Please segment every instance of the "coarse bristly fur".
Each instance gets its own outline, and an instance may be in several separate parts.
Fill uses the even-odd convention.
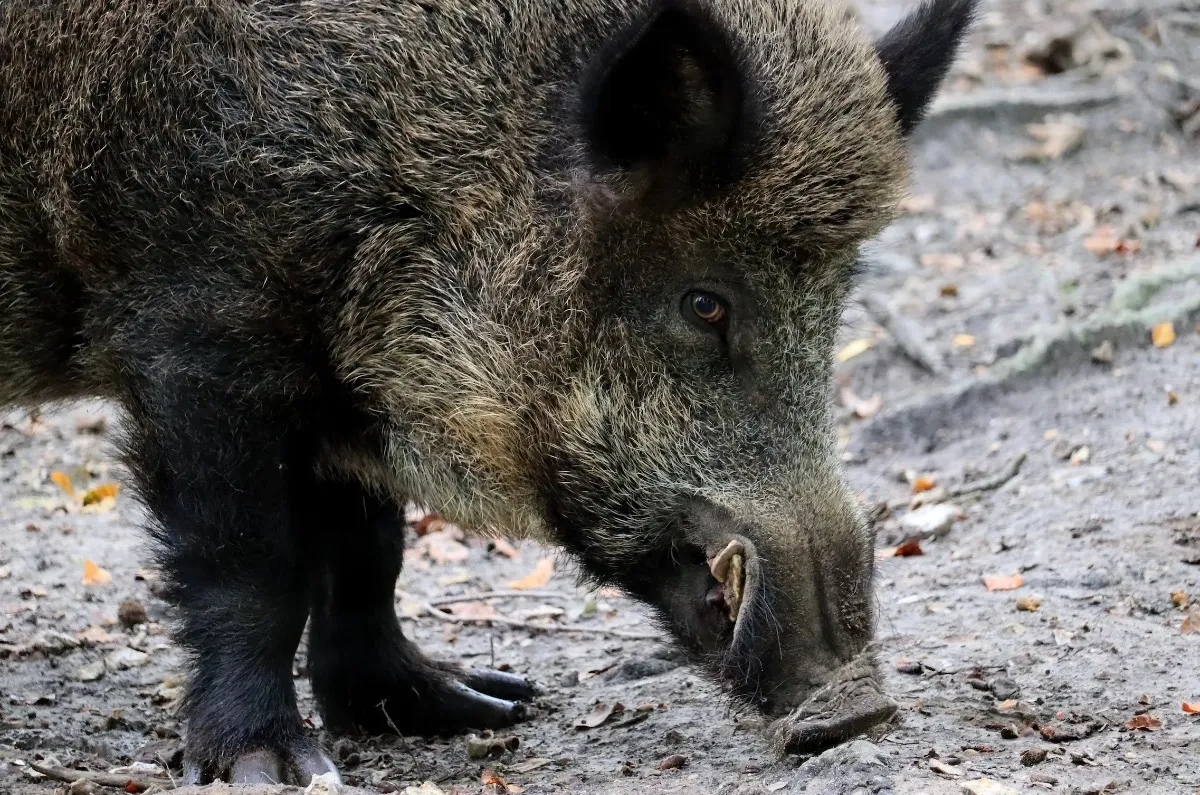
[[[28,404],[91,395],[117,400],[127,415],[124,453],[182,615],[178,638],[194,657],[188,705],[187,779],[306,780],[332,765],[302,729],[291,683],[291,656],[310,617],[313,690],[332,728],[442,732],[519,720],[532,686],[518,677],[428,661],[404,638],[391,605],[404,547],[400,505],[414,499],[463,524],[561,543],[596,581],[615,584],[653,605],[682,643],[748,702],[782,715],[860,653],[870,636],[871,538],[837,467],[827,406],[833,336],[855,271],[858,245],[888,223],[907,176],[906,138],[935,92],[973,11],[973,0],[932,0],[873,45],[836,5],[815,0],[583,0],[514,2],[451,0],[125,0],[8,0],[0,15],[0,404]],[[745,541],[748,591],[735,626],[707,562],[733,538]],[[689,309],[697,290],[721,303],[725,316],[709,324]]]

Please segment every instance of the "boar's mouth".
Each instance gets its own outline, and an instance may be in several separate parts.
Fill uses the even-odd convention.
[[[751,601],[757,593],[760,576],[760,567],[751,543],[743,538],[733,538],[717,553],[707,558],[710,572],[718,584],[713,590],[711,603],[724,605],[729,620],[733,625],[734,640],[738,637],[739,627],[745,627],[742,617],[742,605]]]
[[[707,505],[702,509],[692,505],[681,533],[692,553],[678,552],[672,558],[670,573],[660,572],[661,584],[650,600],[660,608],[679,639],[697,653],[697,657],[742,700],[775,719],[768,733],[778,751],[810,754],[846,740],[892,716],[898,706],[879,689],[873,652],[828,626],[836,622],[821,597],[820,563],[814,560],[810,583],[772,581],[770,569],[753,540],[715,506]],[[810,594],[784,593],[782,586],[813,589]],[[810,607],[809,612],[796,613],[795,602],[804,600]]]
[[[563,537],[595,579],[616,585],[655,608],[662,623],[700,666],[729,687],[738,700],[774,719],[768,735],[780,751],[809,754],[845,740],[892,716],[897,706],[877,687],[873,655],[863,651],[866,635],[850,636],[837,628],[838,619],[821,596],[823,578],[813,555],[798,555],[800,572],[812,565],[810,572],[781,579],[782,553],[767,536],[768,558],[751,537],[755,529],[737,521],[729,512],[705,500],[688,501],[655,535],[664,543],[636,550],[635,544],[613,548],[603,535],[584,532],[582,523]],[[554,513],[560,531],[573,526],[558,512]],[[787,572],[797,568],[797,559],[790,559]]]

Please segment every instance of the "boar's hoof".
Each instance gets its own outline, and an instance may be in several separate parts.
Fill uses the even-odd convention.
[[[773,722],[767,731],[773,745],[779,753],[811,754],[820,752],[845,741],[890,718],[896,711],[898,705],[881,691],[873,672],[854,662],[836,674],[833,680],[816,691],[793,712]]]
[[[326,704],[327,726],[336,731],[356,731],[378,734],[394,732],[419,735],[449,735],[470,729],[496,729],[508,727],[528,718],[527,706],[518,702],[534,698],[537,689],[524,677],[499,671],[475,669],[408,683],[400,683],[388,694],[375,694],[358,700],[359,707],[348,714]]]
[[[503,728],[526,719],[527,710],[524,704],[482,692],[463,682],[454,681],[441,695],[440,702],[421,733],[451,734],[469,728],[492,729]],[[494,681],[480,682],[477,678],[474,682],[490,688],[496,685]],[[498,688],[504,690],[514,688],[513,683],[505,683]],[[488,672],[488,681],[494,672]],[[472,679],[469,674],[465,679]]]
[[[523,676],[491,669],[472,669],[463,674],[461,682],[471,689],[492,697],[514,701],[527,701],[536,697],[539,693],[538,689],[530,680]]]
[[[317,745],[306,739],[295,742],[287,750],[273,750],[261,749],[242,752],[224,764],[200,759],[190,756],[185,759],[183,783],[187,785],[198,785],[220,780],[235,784],[282,784],[307,785],[314,775],[331,773],[338,777],[336,768],[330,759]]]

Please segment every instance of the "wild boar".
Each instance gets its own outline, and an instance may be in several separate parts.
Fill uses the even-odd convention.
[[[771,731],[780,748],[804,750],[839,741],[888,716],[895,707],[872,682],[872,537],[838,467],[827,400],[834,335],[864,242],[889,222],[908,175],[906,140],[942,80],[973,10],[973,0],[931,0],[874,43],[838,7],[818,0],[5,0],[0,22],[0,404],[32,404],[90,395],[114,401],[124,412],[123,462],[153,521],[150,530],[181,617],[176,638],[194,659],[187,703],[186,780],[304,781],[334,766],[302,726],[291,676],[292,655],[310,618],[311,678],[326,723],[335,730],[446,732],[518,721],[534,686],[516,674],[467,670],[426,658],[404,637],[393,608],[403,549],[402,504],[415,500],[466,526],[552,541],[574,555],[589,576],[648,602],[681,645],[738,698],[778,718]]]

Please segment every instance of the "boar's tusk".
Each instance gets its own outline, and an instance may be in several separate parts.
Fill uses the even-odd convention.
[[[731,622],[736,622],[742,602],[744,578],[744,545],[739,540],[733,540],[715,557],[709,561],[710,570],[714,578],[725,585],[724,592],[726,604]]]
[[[740,556],[744,555],[744,546],[741,541],[735,540],[731,540],[728,544],[721,552],[714,557],[709,559],[710,570],[715,579],[723,583],[726,581],[727,574],[730,562],[735,555]]]

